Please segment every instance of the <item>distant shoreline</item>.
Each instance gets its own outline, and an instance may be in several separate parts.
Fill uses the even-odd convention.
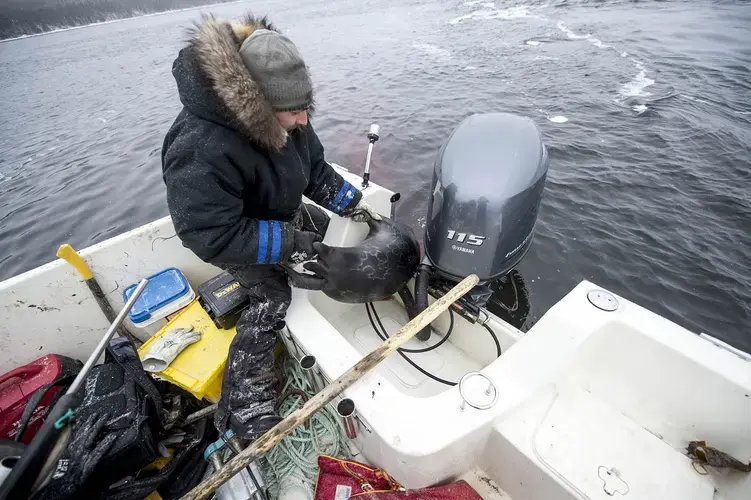
[[[210,2],[203,5],[149,13],[135,16],[131,16],[79,25],[65,27],[16,37],[0,39],[0,43],[15,41],[57,33],[108,24],[112,24],[145,17],[152,17],[174,13],[202,9],[207,7],[211,7],[241,3],[244,0],[234,0],[230,1],[224,1]]]

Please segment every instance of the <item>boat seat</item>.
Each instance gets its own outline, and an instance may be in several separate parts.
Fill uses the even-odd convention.
[[[709,500],[714,498],[714,487],[708,476],[701,476],[692,466],[691,459],[624,415],[579,387],[560,388],[547,413],[533,436],[533,448],[538,459],[560,479],[588,499],[609,499],[621,497],[626,499],[653,500],[677,499],[686,500]]]

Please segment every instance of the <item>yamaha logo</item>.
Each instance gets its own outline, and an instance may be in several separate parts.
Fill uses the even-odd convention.
[[[456,245],[452,245],[452,250],[454,250],[472,254],[476,253],[475,252],[475,250],[473,249],[463,247]]]

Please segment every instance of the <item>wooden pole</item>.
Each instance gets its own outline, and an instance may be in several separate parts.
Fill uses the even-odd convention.
[[[202,482],[184,496],[182,500],[195,500],[207,498],[219,487],[252,462],[267,453],[295,429],[306,421],[315,413],[356,382],[366,373],[375,367],[436,318],[452,304],[473,288],[479,281],[478,277],[472,274],[453,287],[446,295],[436,301],[397,332],[358,362],[342,375],[309,400],[300,408],[289,415],[229,461],[208,479]]]

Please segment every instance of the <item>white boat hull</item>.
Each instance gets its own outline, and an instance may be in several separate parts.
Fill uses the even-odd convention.
[[[408,487],[421,487],[459,478],[468,479],[487,498],[535,499],[607,499],[620,495],[627,499],[738,500],[751,498],[751,474],[710,469],[707,475],[698,474],[684,450],[689,441],[702,440],[747,462],[751,460],[751,361],[748,355],[728,349],[710,337],[701,337],[619,296],[612,296],[619,306],[612,312],[596,308],[587,296],[597,285],[584,281],[546,313],[526,335],[492,315],[488,323],[498,335],[504,354],[496,360],[494,344],[485,330],[458,317],[451,339],[439,349],[412,357],[431,373],[455,381],[468,371],[479,371],[494,382],[498,399],[490,409],[461,408],[459,389],[438,384],[415,371],[395,354],[345,393],[356,402],[360,433],[355,440],[361,459],[384,469]],[[0,283],[0,366],[4,372],[52,352],[85,360],[108,325],[85,284],[66,262],[56,261]],[[337,303],[318,292],[294,290],[284,340],[293,356],[314,355],[325,379],[334,380],[380,342],[372,331],[363,306]],[[81,251],[116,310],[122,306],[121,291],[128,285],[169,266],[179,267],[194,286],[220,272],[183,248],[168,217]],[[335,245],[353,245],[365,235],[365,226],[334,217],[325,241]],[[393,301],[376,304],[385,327],[392,331],[407,320],[400,303]],[[366,192],[369,203],[388,214],[391,192],[373,184]],[[468,398],[482,398],[483,387],[467,385]],[[131,331],[144,337],[150,333],[128,325]],[[448,320],[443,318],[434,324],[444,331]]]

